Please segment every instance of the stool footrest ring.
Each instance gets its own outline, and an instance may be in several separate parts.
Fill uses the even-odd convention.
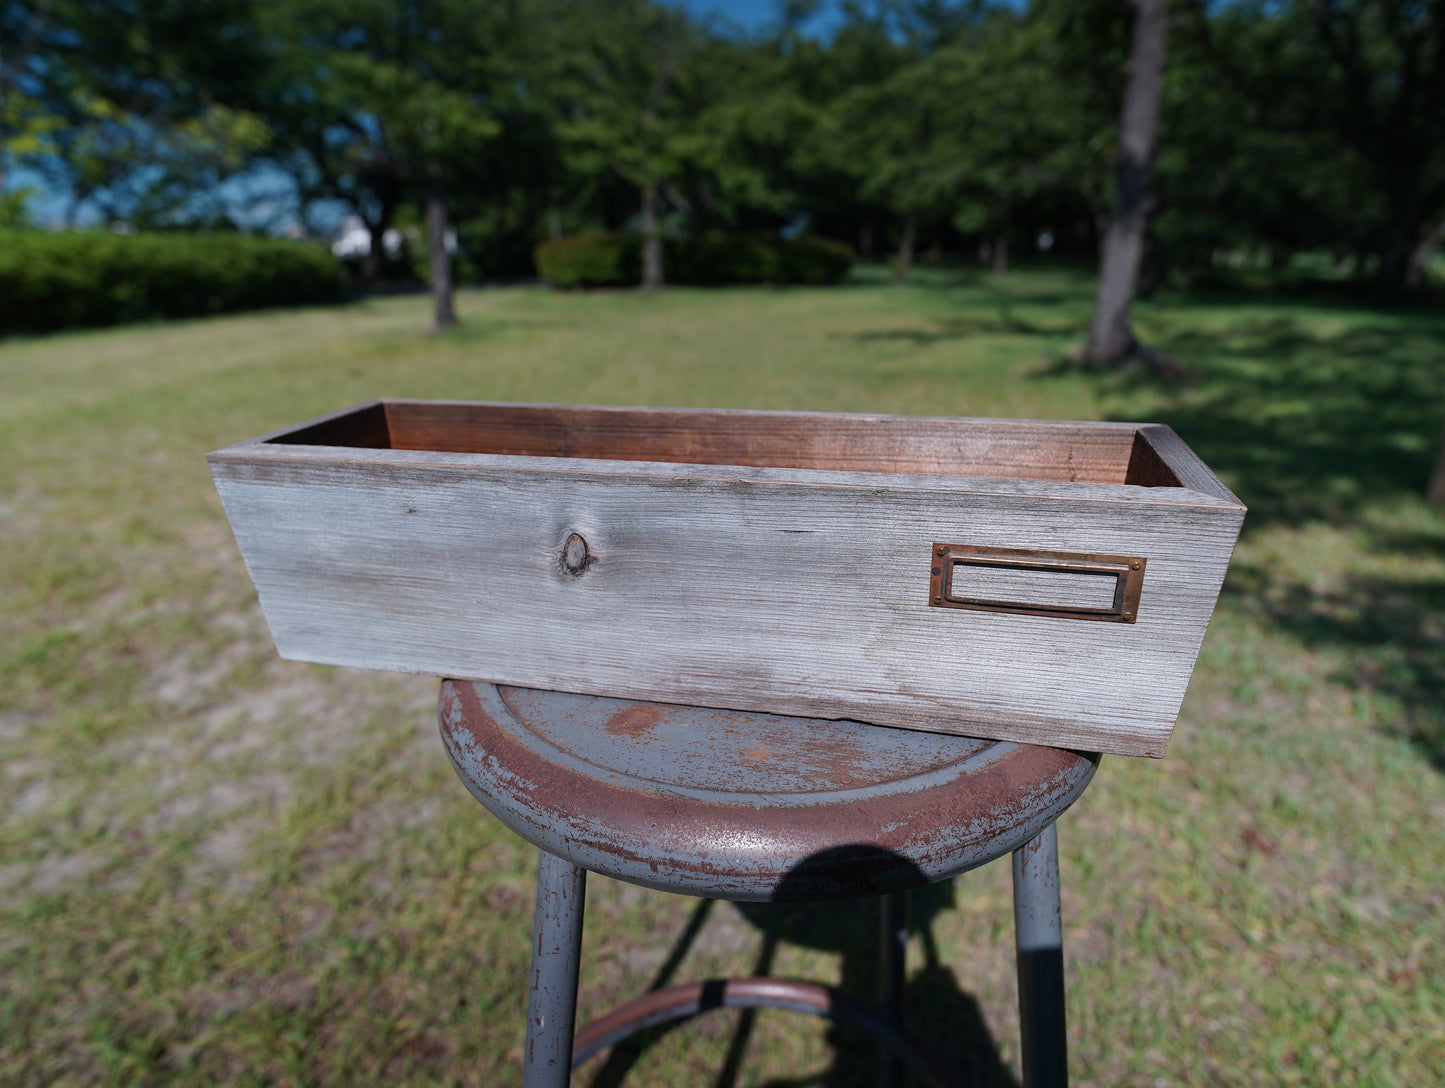
[[[641,1030],[721,1008],[775,1008],[818,1016],[866,1032],[932,1085],[943,1088],[969,1083],[972,1078],[962,1078],[928,1047],[901,1028],[887,1022],[880,1013],[834,989],[807,982],[767,977],[755,977],[687,983],[647,994],[619,1006],[580,1030],[574,1038],[572,1066],[576,1069],[600,1051],[614,1045]]]

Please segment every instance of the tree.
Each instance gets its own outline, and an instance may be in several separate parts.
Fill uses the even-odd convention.
[[[1437,447],[1433,462],[1431,474],[1427,485],[1426,496],[1428,502],[1434,506],[1445,509],[1445,431],[1442,431],[1441,439]]]
[[[875,14],[867,13],[854,3],[844,6],[846,20],[826,46],[792,32],[781,35],[777,45],[786,57],[790,83],[810,117],[787,163],[794,185],[813,218],[837,234],[851,237],[864,260],[873,260],[882,240],[882,224],[897,218],[895,213],[876,197],[864,195],[872,144],[852,137],[848,116],[856,110],[857,98],[886,81],[907,61],[904,49]]]
[[[25,84],[37,82],[42,77],[35,64],[52,28],[53,0],[39,0],[31,4],[10,2],[0,3],[0,200],[6,196],[9,154],[37,150],[36,135],[48,127],[43,116],[37,117],[37,102],[34,93],[27,93]],[[17,135],[22,142],[15,145]]]
[[[1146,259],[1156,280],[1166,267],[1187,276],[1205,274],[1220,256],[1242,254],[1282,270],[1292,255],[1303,251],[1334,252],[1340,264],[1370,249],[1371,223],[1383,215],[1383,195],[1374,191],[1357,154],[1325,131],[1302,124],[1293,96],[1277,90],[1283,78],[1273,37],[1234,8],[1214,12],[1190,5],[1172,31],[1161,108],[1161,129],[1168,134],[1160,149],[1154,173],[1155,204]]]
[[[361,217],[372,237],[366,275],[376,277],[384,260],[383,240],[402,202],[414,193],[425,210],[435,328],[454,324],[448,198],[453,178],[475,174],[502,128],[500,117],[508,73],[506,51],[515,47],[519,24],[516,5],[506,0],[275,0],[256,19],[269,44],[270,64],[259,77],[236,89],[236,102],[267,117],[275,134],[275,159],[295,177],[305,202],[325,198],[343,201]]]
[[[1411,254],[1405,278],[1405,289],[1411,293],[1417,292],[1424,287],[1429,267],[1436,253],[1445,242],[1445,219],[1441,219],[1434,227],[1425,231]]]
[[[1078,204],[1079,179],[1086,174],[1087,158],[1081,132],[1087,131],[1087,119],[1069,85],[1059,75],[1061,59],[1053,26],[1036,12],[1023,17],[1007,8],[988,12],[957,41],[938,51],[925,65],[944,103],[949,135],[941,161],[953,163],[952,225],[963,233],[983,236],[995,273],[1007,271],[1010,239],[1017,214],[1043,198],[1055,207]]]
[[[894,282],[907,283],[914,257],[920,216],[936,218],[944,213],[959,189],[962,154],[957,132],[948,120],[951,102],[939,73],[922,60],[915,60],[876,85],[858,87],[841,96],[819,136],[832,142],[837,152],[853,163],[858,177],[857,195],[862,201],[879,204],[901,222],[901,236],[894,264]]]
[[[215,217],[220,182],[251,165],[269,138],[264,122],[254,115],[219,105],[210,88],[233,86],[262,64],[252,36],[236,32],[248,24],[245,0],[192,0],[186,3],[144,3],[137,0],[54,0],[34,4],[0,3],[0,46],[13,29],[22,44],[6,63],[28,55],[24,68],[0,72],[0,115],[13,118],[17,101],[23,99],[29,108],[29,139],[8,148],[57,188],[71,191],[70,220],[81,203],[90,202],[111,216],[165,225]]]
[[[457,324],[453,295],[450,228],[447,210],[447,180],[459,161],[484,153],[486,145],[502,127],[475,93],[448,85],[447,76],[456,71],[434,63],[401,63],[349,51],[328,58],[332,76],[353,105],[346,118],[370,148],[383,154],[391,176],[420,190],[424,207],[434,328],[438,330]]]
[[[1334,129],[1342,140],[1360,150],[1375,170],[1388,202],[1388,216],[1380,239],[1377,293],[1382,302],[1396,302],[1405,294],[1410,265],[1431,206],[1438,207],[1445,196],[1445,161],[1441,161],[1445,136],[1445,0],[1316,0],[1307,7],[1314,32],[1332,71],[1338,95],[1328,112]]]
[[[99,96],[78,97],[64,106],[64,122],[48,134],[26,158],[57,191],[69,191],[64,223],[75,226],[81,207],[88,204],[106,222],[125,221],[142,229],[228,222],[222,185],[253,165],[269,143],[270,133],[263,121],[251,114],[212,104],[195,116],[166,123],[148,121]]]
[[[660,290],[665,281],[660,214],[665,194],[705,157],[706,137],[694,124],[708,104],[711,89],[699,60],[708,43],[701,28],[680,11],[637,0],[603,0],[579,9],[573,26],[578,44],[568,75],[569,112],[559,126],[574,168],[590,174],[610,170],[636,188],[643,240],[642,291]]]
[[[882,2],[867,8],[855,3],[846,6],[848,21],[838,34],[833,49],[842,84],[822,114],[815,138],[814,162],[852,179],[855,200],[881,208],[902,226],[895,262],[895,283],[907,283],[913,262],[920,217],[944,216],[958,187],[963,148],[950,115],[958,103],[946,66],[930,65],[929,58],[956,34],[959,22],[952,11],[931,3],[903,4]]]
[[[1140,345],[1133,333],[1130,312],[1137,285],[1148,223],[1153,204],[1150,187],[1168,36],[1167,0],[1130,0],[1134,13],[1129,50],[1128,72],[1119,122],[1113,207],[1100,249],[1100,271],[1090,335],[1077,360],[1090,367],[1139,359],[1156,369],[1168,369],[1177,365]]]
[[[692,62],[700,88],[687,168],[672,192],[693,231],[723,228],[774,231],[807,216],[795,162],[798,149],[806,143],[818,119],[815,110],[800,94],[793,78],[791,55],[797,41],[780,35],[754,40],[709,37]]]
[[[1406,297],[1421,246],[1430,246],[1430,224],[1445,213],[1445,0],[1289,0],[1279,5],[1233,4],[1214,12],[1192,7],[1193,22],[1220,74],[1271,114],[1270,128],[1295,138],[1313,138],[1337,164],[1344,158],[1356,191],[1366,197],[1348,202],[1345,222],[1336,224],[1337,236],[1374,254],[1376,298],[1389,305]],[[1266,63],[1238,63],[1241,52],[1247,60],[1264,56]],[[1274,179],[1277,192],[1289,188],[1281,179]]]

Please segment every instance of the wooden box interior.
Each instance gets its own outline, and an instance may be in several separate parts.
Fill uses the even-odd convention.
[[[413,401],[382,401],[272,436],[270,443],[360,448],[897,473],[1179,487],[1182,482],[1133,425],[702,410],[607,408]]]

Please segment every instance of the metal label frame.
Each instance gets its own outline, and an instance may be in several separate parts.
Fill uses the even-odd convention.
[[[1140,557],[989,547],[935,542],[931,548],[929,606],[1074,619],[1136,623],[1147,559]],[[953,573],[957,565],[1061,573],[1074,573],[1115,576],[1116,580],[1113,602],[1109,608],[1095,609],[1061,605],[1057,607],[997,599],[954,596],[952,584]]]

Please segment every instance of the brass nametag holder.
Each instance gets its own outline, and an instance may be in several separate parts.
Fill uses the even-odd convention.
[[[1137,557],[984,547],[970,545],[934,543],[931,556],[930,605],[936,607],[1130,623],[1136,622],[1147,559]]]

